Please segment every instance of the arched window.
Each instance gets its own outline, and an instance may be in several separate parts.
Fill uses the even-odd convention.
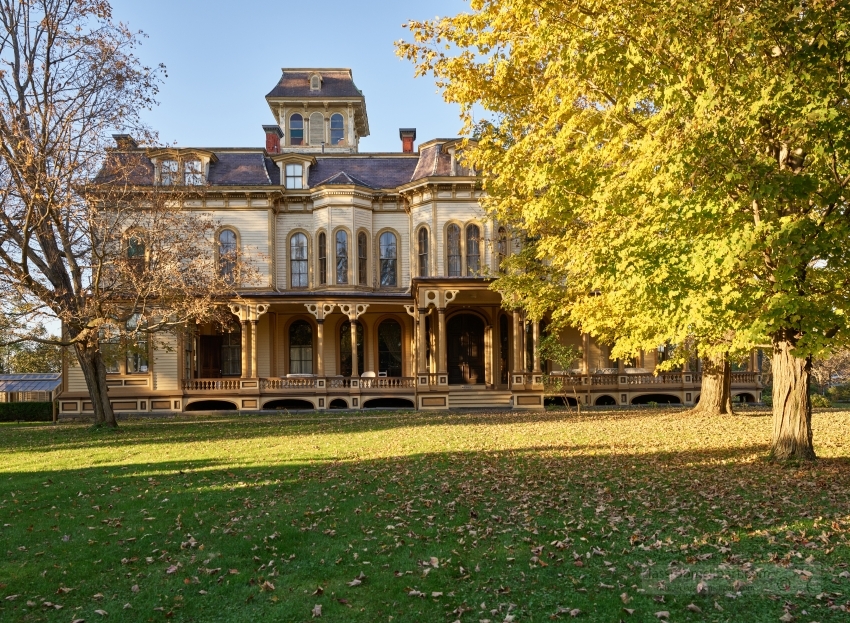
[[[339,372],[341,376],[350,377],[352,373],[351,322],[347,321],[341,325],[339,337],[340,341],[340,367]],[[357,323],[356,329],[357,335],[357,350],[358,356],[357,360],[358,370],[361,375],[364,371],[363,327],[361,323]]]
[[[402,326],[395,320],[390,319],[382,321],[378,328],[378,337],[379,371],[386,374],[389,377],[398,377],[402,376]]]
[[[391,232],[384,232],[380,237],[379,243],[380,249],[380,286],[393,287],[397,286],[397,240],[395,235]]]
[[[307,238],[305,234],[299,232],[293,235],[290,240],[290,262],[291,288],[302,288],[308,286],[308,269]]]
[[[506,229],[503,227],[499,227],[497,237],[497,259],[498,269],[502,272],[504,272],[503,263],[508,254],[508,242]]]
[[[219,274],[229,282],[235,281],[235,271],[237,251],[237,238],[235,232],[229,229],[220,230],[218,237],[219,251]]]
[[[143,271],[145,264],[145,258],[146,252],[144,240],[137,234],[133,234],[129,239],[127,245],[127,257],[131,270],[137,274]]]
[[[322,286],[327,284],[327,247],[326,234],[322,231],[318,237],[318,250],[319,272],[319,282]]]
[[[304,139],[304,121],[302,115],[296,113],[290,116],[289,130],[290,144],[293,145],[303,145]]]
[[[313,112],[309,118],[309,145],[316,146],[323,144],[325,141],[325,119],[322,113],[318,112]]]
[[[466,244],[467,266],[467,276],[476,276],[480,271],[480,229],[477,225],[471,224],[466,227]]]
[[[348,253],[347,232],[340,230],[336,232],[336,284],[348,284]]]
[[[330,141],[331,145],[337,145],[344,142],[344,119],[342,115],[338,113],[336,113],[331,116],[330,123]]]
[[[367,254],[368,240],[365,232],[359,232],[358,237],[358,285],[367,285],[368,280],[367,269]]]
[[[315,75],[311,77],[311,84],[310,86],[311,90],[320,90],[321,86],[321,81],[319,75]]]
[[[458,225],[454,224],[450,224],[447,229],[447,245],[448,277],[461,277],[461,256],[460,229]]]
[[[421,227],[418,233],[418,277],[429,277],[429,237],[427,228]]]
[[[298,320],[290,325],[289,334],[289,372],[292,374],[313,374],[313,347],[312,328],[308,322],[304,320]]]

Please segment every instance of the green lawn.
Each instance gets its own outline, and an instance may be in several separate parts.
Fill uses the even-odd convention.
[[[737,417],[708,418],[677,411],[640,410],[585,413],[471,414],[370,413],[189,418],[123,421],[119,432],[94,431],[84,424],[0,425],[0,536],[5,557],[0,561],[0,621],[309,621],[317,605],[326,621],[445,622],[584,620],[591,621],[847,621],[850,608],[850,411],[826,411],[814,414],[815,448],[821,458],[814,466],[775,465],[764,460],[772,426],[767,413],[749,411]]]

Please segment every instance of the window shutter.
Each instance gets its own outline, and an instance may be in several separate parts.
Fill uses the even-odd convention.
[[[320,112],[315,112],[310,116],[309,139],[310,145],[313,145],[317,146],[321,144],[325,141],[325,124],[324,117]]]

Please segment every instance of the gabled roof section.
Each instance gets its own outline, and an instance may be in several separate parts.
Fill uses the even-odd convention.
[[[356,87],[351,70],[343,68],[334,69],[288,68],[283,68],[281,77],[278,83],[266,97],[281,98],[333,98],[337,97],[346,98],[358,98],[363,97],[363,93]],[[321,87],[317,90],[311,89],[310,80],[313,75],[320,76]]]
[[[316,186],[327,185],[354,185],[363,186],[369,188],[374,188],[371,184],[365,182],[354,176],[349,175],[346,171],[342,171],[329,178],[317,183]]]

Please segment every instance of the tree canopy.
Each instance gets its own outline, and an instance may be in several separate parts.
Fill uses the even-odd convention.
[[[624,351],[667,339],[680,342],[693,335],[713,349],[740,350],[770,340],[774,345],[774,455],[812,457],[808,377],[812,358],[848,341],[848,206],[845,195],[850,178],[850,117],[846,69],[850,56],[849,3],[833,0],[789,1],[585,1],[473,0],[471,13],[409,25],[414,40],[397,44],[399,53],[415,62],[419,75],[434,74],[448,101],[460,103],[466,130],[478,140],[465,151],[469,162],[486,176],[487,209],[528,238],[538,270],[529,272],[527,258],[520,270],[496,283],[539,315],[546,314],[617,342]]]

